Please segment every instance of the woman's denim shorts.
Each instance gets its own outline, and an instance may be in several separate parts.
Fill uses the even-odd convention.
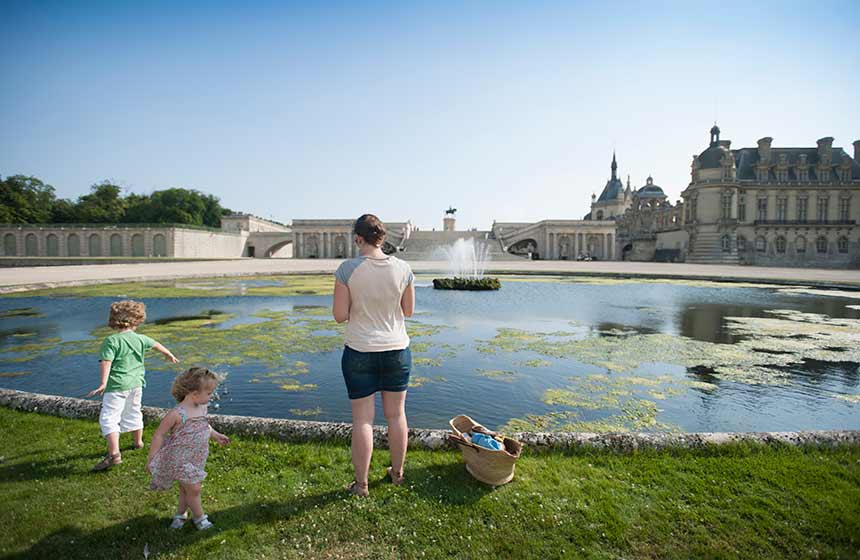
[[[348,393],[350,399],[357,399],[369,396],[378,391],[403,392],[407,390],[412,364],[412,357],[410,347],[398,350],[375,352],[359,352],[345,345],[342,357],[342,370]]]

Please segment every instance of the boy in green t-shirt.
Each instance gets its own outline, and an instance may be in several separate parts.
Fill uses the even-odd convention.
[[[121,432],[132,432],[134,439],[134,449],[142,449],[143,418],[141,408],[142,390],[145,385],[144,355],[152,347],[173,363],[178,363],[178,359],[166,348],[151,338],[135,332],[136,328],[146,320],[146,309],[143,303],[129,300],[112,303],[110,310],[109,326],[118,331],[104,339],[100,350],[101,372],[101,385],[87,395],[104,394],[99,420],[102,434],[107,440],[108,453],[92,470],[100,472],[122,462],[119,446],[119,436]]]

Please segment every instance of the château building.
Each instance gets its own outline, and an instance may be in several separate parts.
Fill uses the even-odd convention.
[[[720,140],[720,129],[715,125],[710,131],[710,144],[701,154],[693,156],[690,185],[681,193],[684,203],[684,229],[688,235],[686,262],[795,266],[850,267],[860,266],[860,178],[860,140],[853,142],[853,159],[842,148],[834,147],[832,136],[819,139],[816,147],[774,147],[772,137],[761,138],[755,148],[731,149],[731,140]]]

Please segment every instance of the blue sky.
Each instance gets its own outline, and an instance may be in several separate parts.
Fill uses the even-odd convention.
[[[409,219],[423,228],[440,227],[443,212],[450,204],[458,208],[458,226],[486,228],[493,222],[581,218],[608,178],[612,149],[616,149],[621,176],[640,187],[650,173],[674,200],[688,183],[691,155],[704,149],[715,119],[734,147],[753,146],[758,138],[772,135],[775,146],[814,146],[816,138],[831,136],[851,154],[851,142],[860,138],[860,2],[305,2],[53,2],[0,0],[0,175],[32,174],[56,186],[59,196],[74,198],[108,178],[137,193],[178,186],[214,193],[228,207],[284,221],[300,218],[351,218],[369,210],[390,221]]]

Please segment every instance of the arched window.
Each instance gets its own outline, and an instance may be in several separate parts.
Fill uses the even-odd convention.
[[[122,239],[121,235],[117,234],[113,234],[110,238],[110,256],[123,256],[123,248]]]
[[[739,252],[743,252],[746,251],[746,241],[745,237],[741,236],[738,236],[737,240],[738,250]]]
[[[803,255],[806,251],[807,245],[807,239],[803,236],[798,236],[795,241],[796,252]]]
[[[4,256],[17,256],[17,239],[15,235],[11,233],[7,233],[4,237],[3,243],[4,251]]]
[[[818,253],[823,254],[827,252],[827,247],[828,243],[826,237],[821,236],[816,239],[816,249]]]
[[[721,239],[721,247],[723,252],[730,252],[731,248],[731,240],[729,235],[723,235]]]
[[[59,244],[58,237],[54,234],[49,234],[46,239],[46,255],[54,257],[59,256]]]
[[[101,239],[99,235],[94,233],[95,234],[91,234],[88,240],[88,255],[92,257],[98,257],[102,256],[102,248]]]
[[[838,249],[839,253],[847,253],[848,251],[849,246],[849,242],[848,238],[843,236],[838,239]]]
[[[165,235],[161,234],[156,234],[153,238],[153,252],[154,256],[158,257],[162,257],[167,256]]]
[[[598,220],[602,220],[604,215],[603,211],[601,210],[599,210],[596,215],[596,219]]]
[[[67,239],[67,256],[72,256],[76,257],[80,256],[80,237],[76,234],[70,234]]]
[[[756,252],[765,253],[767,244],[766,239],[762,236],[758,236],[755,241],[755,248]]]
[[[38,256],[38,240],[35,234],[31,233],[26,236],[25,241],[25,256]]]
[[[784,236],[778,236],[775,241],[776,252],[779,254],[785,254],[786,250],[786,240]]]
[[[131,241],[132,247],[132,257],[144,257],[144,240],[143,235],[139,234],[134,234]]]

